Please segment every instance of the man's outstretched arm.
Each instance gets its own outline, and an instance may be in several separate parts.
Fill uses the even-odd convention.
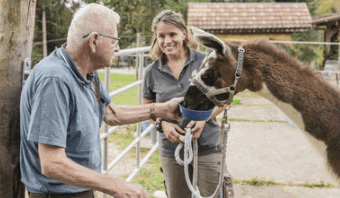
[[[167,118],[175,120],[180,120],[181,118],[179,112],[178,104],[183,101],[183,98],[176,98],[164,103],[155,103],[143,105],[136,106],[126,105],[115,105],[111,103],[106,107],[105,111],[104,120],[107,124],[112,125],[121,125],[134,123],[158,117]]]

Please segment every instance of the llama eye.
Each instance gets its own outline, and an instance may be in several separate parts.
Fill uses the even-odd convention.
[[[201,76],[202,81],[207,85],[209,86],[213,86],[216,80],[217,80],[216,75],[213,74],[215,73],[209,72],[204,74]]]

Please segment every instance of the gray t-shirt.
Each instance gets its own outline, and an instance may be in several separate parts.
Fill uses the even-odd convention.
[[[104,115],[104,107],[110,103],[111,99],[108,93],[103,87],[98,79],[100,96],[104,104],[99,104],[94,92],[95,88],[92,79],[97,78],[96,72],[90,73],[85,80],[76,67],[72,59],[63,47],[56,50],[36,65],[27,80],[22,90],[20,106],[20,131],[21,135],[20,156],[20,165],[22,177],[22,182],[26,185],[28,192],[41,193],[75,193],[87,190],[82,188],[67,185],[55,180],[42,176],[38,151],[38,143],[42,143],[65,148],[66,155],[75,162],[97,172],[101,172],[101,148],[99,131]],[[62,54],[68,63],[64,61]]]
[[[180,75],[179,79],[175,78],[168,66],[165,65],[160,59],[155,61],[147,67],[145,74],[143,90],[143,98],[151,100],[156,100],[156,102],[165,102],[173,98],[177,97],[181,97],[185,96],[185,94],[190,84],[190,80],[192,77],[192,72],[199,69],[206,54],[197,51],[191,50],[189,53],[188,59]],[[206,124],[198,141],[198,154],[202,156],[203,155],[214,153],[220,150],[217,146],[219,135],[219,126],[215,117]],[[163,133],[160,133],[160,137],[159,141],[160,145],[159,154],[166,157],[174,157],[174,152],[178,144],[179,143],[171,143],[166,137]]]

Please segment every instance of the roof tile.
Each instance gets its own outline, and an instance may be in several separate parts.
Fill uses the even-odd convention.
[[[308,30],[311,28],[312,19],[306,3],[189,3],[188,10],[188,26],[195,26],[202,29],[213,31],[213,30],[226,32],[231,31],[235,32],[236,29],[238,32],[255,31],[261,29],[266,32],[275,32],[279,31],[290,32]]]

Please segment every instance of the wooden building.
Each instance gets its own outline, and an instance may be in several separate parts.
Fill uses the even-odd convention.
[[[312,18],[306,3],[189,3],[188,8],[188,26],[194,26],[216,35],[222,39],[253,39],[264,38],[272,40],[291,40],[291,34],[294,32],[301,32],[310,30],[311,26]]]
[[[314,18],[312,22],[313,28],[313,29],[317,29],[325,31],[324,32],[324,42],[340,42],[340,13],[334,13],[330,14]],[[338,55],[339,55],[338,59],[340,59],[340,52],[339,48],[340,46],[332,45],[325,45],[324,58],[324,62],[327,60],[334,60],[337,54]],[[339,63],[340,65],[340,60]]]

